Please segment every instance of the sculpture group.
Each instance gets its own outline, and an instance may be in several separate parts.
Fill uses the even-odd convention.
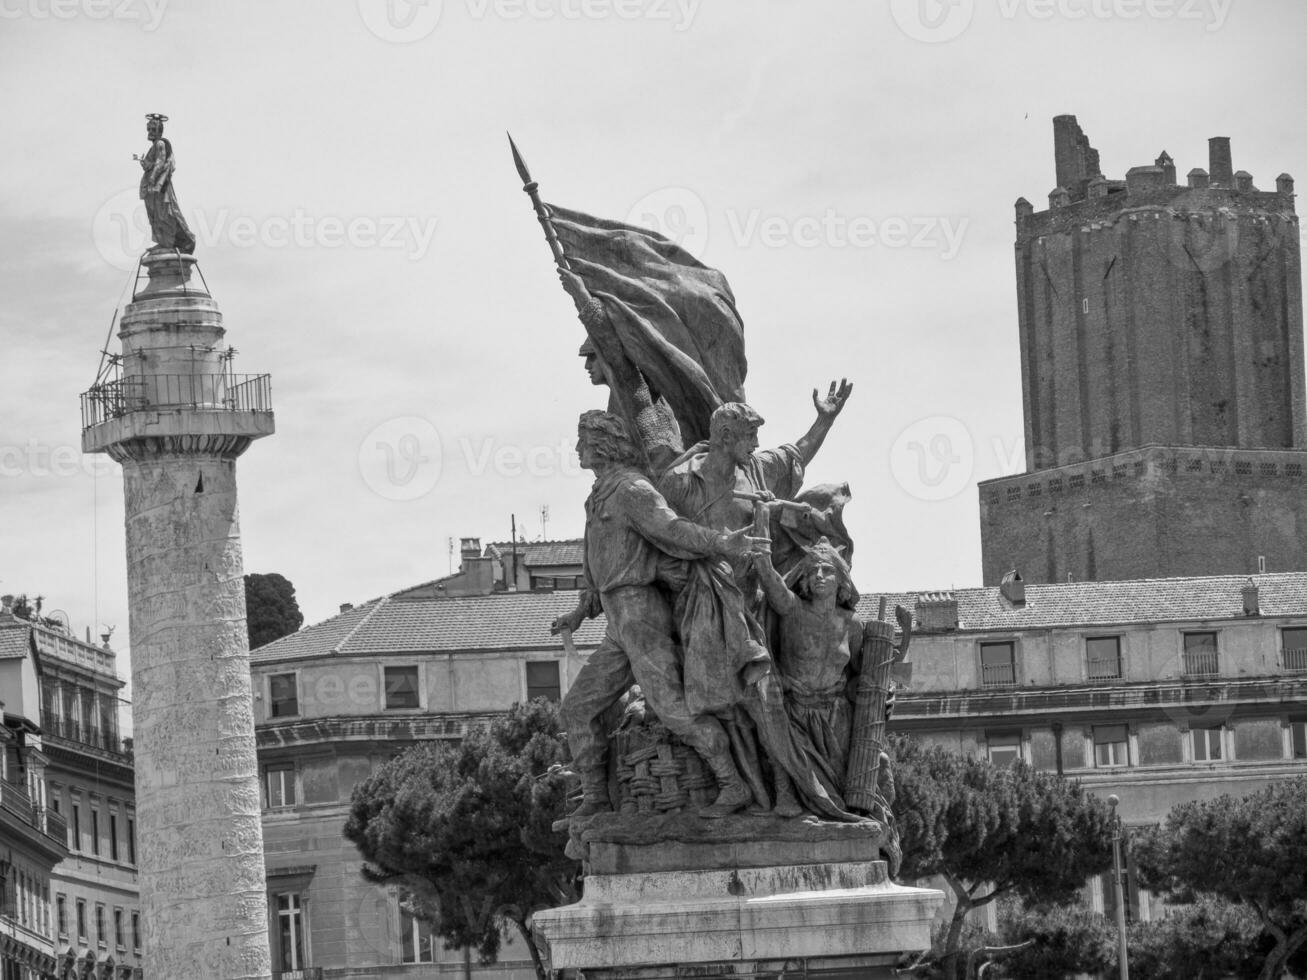
[[[577,608],[553,622],[553,631],[575,631],[584,619],[604,615],[606,634],[570,687],[561,708],[583,797],[569,819],[573,825],[625,806],[617,771],[624,727],[657,725],[669,744],[687,747],[712,777],[716,792],[695,809],[705,819],[737,814],[885,824],[884,848],[893,862],[892,781],[882,746],[891,666],[905,651],[911,622],[900,612],[901,641],[895,650],[892,624],[859,622],[850,570],[853,548],[842,519],[848,484],[804,488],[804,474],[853,391],[847,380],[812,393],[816,420],[795,442],[759,450],[761,415],[744,400],[744,333],[726,279],[659,234],[542,203],[515,147],[515,159],[588,337],[580,350],[592,383],[609,387],[609,409],[584,412],[578,426],[577,454],[596,479],[586,505],[583,588]],[[663,752],[665,773],[673,756]]]

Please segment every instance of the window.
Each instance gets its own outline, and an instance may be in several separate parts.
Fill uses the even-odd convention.
[[[128,862],[132,865],[136,865],[135,820],[131,817],[127,817],[127,834]]]
[[[84,944],[87,938],[86,921],[86,907],[85,900],[81,899],[76,899],[76,915],[77,935],[78,941]]]
[[[70,841],[70,850],[77,851],[81,851],[80,805],[74,801],[71,808],[71,813],[72,819],[69,827],[71,840]]]
[[[559,673],[559,663],[555,661],[530,661],[525,664],[527,689],[527,700],[539,697],[555,702],[560,700],[561,693]]]
[[[57,894],[55,900],[56,910],[56,924],[58,936],[62,938],[66,937],[68,928],[66,901],[66,896],[62,894]]]
[[[95,910],[95,920],[97,944],[101,947],[107,947],[105,905],[97,903]]]
[[[296,800],[295,771],[293,763],[283,763],[266,766],[265,779],[266,807],[271,808],[294,806]]]
[[[139,952],[141,948],[140,927],[140,913],[134,910],[131,914],[131,925],[133,945],[133,950]]]
[[[1307,627],[1281,629],[1281,636],[1283,652],[1283,667],[1288,670],[1307,670]]]
[[[1122,674],[1120,651],[1120,637],[1091,637],[1086,639],[1087,675],[1090,680],[1121,678]]]
[[[100,852],[99,813],[97,808],[92,805],[91,814],[91,844],[92,854],[98,856]]]
[[[125,950],[125,940],[123,914],[123,910],[119,908],[115,908],[113,913],[115,945],[118,950]]]
[[[1219,726],[1210,728],[1192,728],[1190,733],[1193,757],[1194,762],[1215,761],[1222,759],[1222,730]]]
[[[419,697],[418,668],[415,664],[409,666],[384,667],[385,709],[395,709],[418,708],[420,704]]]
[[[1013,686],[1016,681],[1015,676],[1014,643],[1009,642],[985,643],[980,644],[981,678],[983,687],[1000,687]]]
[[[1289,740],[1288,749],[1290,758],[1299,759],[1307,759],[1307,719],[1298,718],[1289,720]]]
[[[294,716],[298,715],[297,678],[295,673],[271,675],[269,679],[270,705],[270,714],[273,718]]]
[[[304,969],[308,963],[304,941],[304,911],[300,895],[296,893],[282,893],[275,896],[275,906],[277,919],[278,955],[281,972]]]
[[[1183,673],[1188,676],[1214,675],[1218,673],[1217,634],[1213,632],[1201,632],[1199,633],[1185,633],[1183,639]]]
[[[1021,736],[1019,732],[1008,732],[1006,733],[996,733],[987,735],[987,748],[989,762],[996,766],[1010,766],[1022,757],[1021,742]]]
[[[1141,906],[1138,882],[1133,862],[1123,844],[1123,853],[1126,863],[1122,870],[1121,880],[1126,922],[1139,921]],[[1117,901],[1113,870],[1109,870],[1099,876],[1104,915],[1110,923],[1115,921]]]
[[[112,860],[117,861],[119,857],[118,826],[117,813],[109,813],[109,838],[110,856]]]
[[[1095,750],[1095,764],[1099,767],[1129,766],[1128,735],[1126,725],[1112,725],[1110,726],[1095,726],[1092,731]]]
[[[435,962],[433,941],[429,924],[414,917],[406,908],[407,896],[401,893],[399,907],[402,963],[430,963]]]

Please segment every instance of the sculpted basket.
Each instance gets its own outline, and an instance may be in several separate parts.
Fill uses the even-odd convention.
[[[612,745],[616,762],[616,809],[624,815],[651,813],[656,814],[677,812],[687,808],[694,811],[711,803],[717,794],[716,780],[695,751],[684,744],[658,722],[644,722],[614,733]]]

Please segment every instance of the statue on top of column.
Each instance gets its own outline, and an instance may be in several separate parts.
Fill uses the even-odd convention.
[[[144,202],[155,246],[152,250],[175,250],[188,254],[194,254],[196,241],[181,213],[172,180],[176,165],[175,155],[170,140],[163,136],[164,124],[169,117],[156,113],[146,114],[147,124],[147,137],[151,144],[144,156],[134,154],[133,159],[139,162],[143,171],[140,183],[140,197]]]

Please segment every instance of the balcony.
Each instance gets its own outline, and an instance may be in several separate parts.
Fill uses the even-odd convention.
[[[1087,662],[1087,678],[1090,683],[1103,683],[1121,679],[1122,675],[1121,662],[1119,657],[1112,657],[1108,658],[1090,658]]]
[[[1183,654],[1183,676],[1188,677],[1206,677],[1219,675],[1219,661],[1217,652],[1213,650],[1186,650]]]
[[[74,719],[63,719],[57,718],[45,723],[44,734],[82,745],[102,750],[112,755],[120,757],[123,762],[130,761],[132,755],[128,747],[127,741],[118,737],[116,733],[106,732],[99,726],[84,724]]]
[[[982,688],[1000,688],[1013,687],[1016,683],[1014,663],[982,664],[981,671]]]
[[[0,782],[0,809],[11,814],[21,822],[33,828],[57,843],[61,848],[67,846],[67,825],[63,817],[48,808],[34,805],[24,787],[8,782]]]
[[[1283,664],[1285,669],[1291,671],[1307,671],[1307,648],[1285,648],[1282,652]]]
[[[81,396],[83,430],[135,412],[172,411],[180,409],[231,412],[271,412],[270,375],[206,374],[185,375],[150,375],[116,379],[98,383]]]
[[[274,972],[272,975],[273,980],[322,980],[323,976],[323,967],[309,967],[298,970],[281,972]]]

